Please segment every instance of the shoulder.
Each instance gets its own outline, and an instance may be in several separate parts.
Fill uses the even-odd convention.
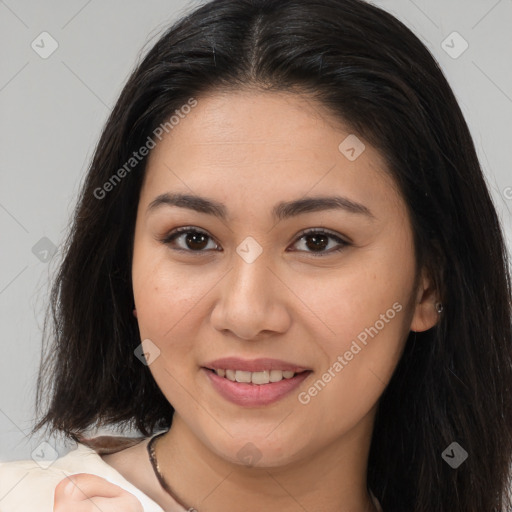
[[[53,495],[55,487],[62,479],[71,474],[82,471],[76,469],[86,467],[90,470],[93,465],[90,460],[94,455],[93,451],[84,446],[79,445],[77,449],[54,461],[44,461],[24,460],[0,463],[0,512],[15,512],[37,508],[40,512],[53,511]]]
[[[25,512],[29,510],[38,510],[38,512],[53,512],[54,489],[60,481],[70,475],[78,473],[90,473],[101,477],[119,486],[135,495],[143,505],[145,512],[162,512],[161,508],[148,497],[124,478],[119,472],[102,460],[101,456],[93,449],[86,445],[79,443],[77,448],[64,456],[53,461],[43,461],[25,460],[0,463],[0,512]]]
[[[35,504],[40,512],[53,511],[53,493],[56,486],[62,479],[71,474],[81,472],[85,467],[87,472],[95,468],[94,460],[95,454],[92,450],[80,444],[77,449],[54,461],[45,461],[25,460],[0,463],[0,512],[16,512],[26,510],[35,509]]]

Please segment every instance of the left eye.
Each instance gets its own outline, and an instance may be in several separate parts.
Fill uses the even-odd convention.
[[[170,247],[174,250],[199,253],[207,250],[221,250],[209,235],[205,232],[196,228],[190,227],[181,227],[173,231],[160,241],[165,244],[171,246],[177,243],[178,247]],[[340,251],[351,244],[336,235],[322,229],[311,229],[301,233],[295,243],[301,242],[310,251],[305,250],[313,256],[321,256]],[[212,242],[214,247],[208,247],[208,239]],[[334,240],[334,247],[339,246],[334,249],[329,243]],[[324,249],[331,249],[327,251]]]
[[[321,256],[341,251],[346,247],[350,245],[350,243],[342,239],[337,235],[321,229],[312,229],[304,232],[300,235],[298,241],[304,241],[304,245],[309,249],[314,248],[310,255],[315,256]],[[338,247],[334,249],[329,246],[329,239],[336,242],[334,246],[338,245]],[[325,251],[322,249],[327,249],[329,247],[330,251]]]

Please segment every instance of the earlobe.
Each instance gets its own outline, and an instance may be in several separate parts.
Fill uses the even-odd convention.
[[[439,319],[439,316],[443,309],[443,305],[438,299],[436,291],[432,286],[431,282],[425,271],[423,271],[416,296],[414,313],[411,323],[410,330],[416,332],[422,332],[431,328],[436,325]]]

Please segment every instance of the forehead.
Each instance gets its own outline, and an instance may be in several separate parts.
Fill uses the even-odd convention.
[[[246,191],[247,195],[260,201],[271,198],[298,197],[311,193],[339,192],[351,196],[356,202],[370,195],[381,197],[396,194],[395,186],[387,171],[384,159],[377,150],[353,133],[321,105],[306,96],[282,92],[239,91],[235,92],[221,92],[197,98],[197,105],[168,132],[151,152],[147,163],[142,197],[167,191],[194,192],[234,201],[233,190]],[[347,149],[345,141],[361,153],[354,159],[349,159],[343,151]]]
[[[339,135],[351,132],[318,102],[306,96],[292,93],[245,90],[241,91],[211,93],[198,99],[197,105],[172,128],[159,146],[152,152],[157,155],[173,142],[175,146],[184,145],[189,149],[208,151],[212,158],[218,158],[236,161],[241,151],[247,152],[256,151],[262,161],[267,155],[294,158],[307,152],[317,155],[324,152],[328,145],[333,144],[337,150]],[[190,154],[188,158],[193,158],[195,154]]]

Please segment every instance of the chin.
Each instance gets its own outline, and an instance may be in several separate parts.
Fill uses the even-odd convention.
[[[232,463],[245,467],[265,468],[280,467],[285,466],[298,460],[301,458],[298,449],[297,442],[292,440],[288,443],[282,443],[277,444],[269,440],[265,433],[257,438],[245,436],[237,439],[229,439],[226,445],[222,451],[222,444],[214,442],[215,450],[220,457]]]

